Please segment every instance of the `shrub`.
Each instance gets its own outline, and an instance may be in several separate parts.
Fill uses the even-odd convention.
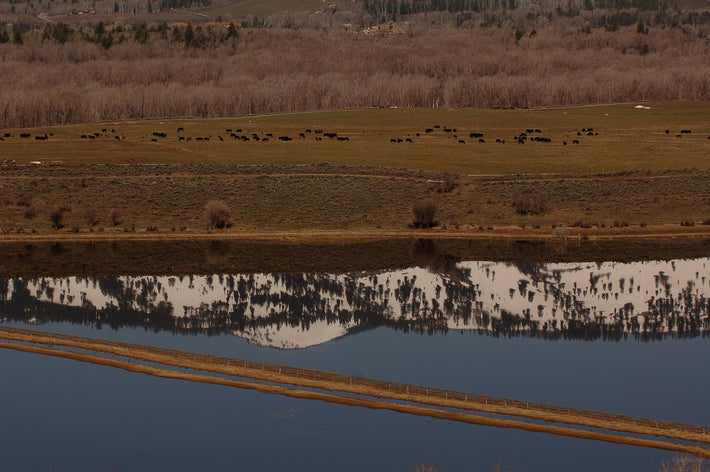
[[[412,208],[412,211],[414,219],[414,226],[418,228],[427,228],[435,226],[435,217],[437,209],[437,203],[433,200],[428,198],[415,201]]]
[[[63,220],[64,214],[66,210],[65,208],[56,208],[50,210],[48,216],[51,223],[52,227],[57,230],[63,228]]]
[[[110,213],[110,220],[113,226],[115,227],[121,224],[121,220],[120,212],[116,209],[112,209]]]
[[[440,193],[446,193],[451,191],[458,186],[458,175],[448,172],[446,172],[441,175],[441,179],[438,183],[437,190]]]
[[[226,203],[220,200],[210,200],[205,206],[205,215],[208,225],[208,229],[221,228],[227,228],[230,224],[231,213]]]
[[[535,194],[522,194],[518,196],[513,205],[517,213],[524,215],[541,215],[547,213],[549,210],[549,197],[543,193],[537,193]]]
[[[86,209],[85,214],[87,222],[90,227],[96,226],[99,222],[97,212],[95,208],[94,207],[90,207]]]
[[[35,207],[32,205],[25,207],[24,213],[24,217],[27,219],[33,219],[37,215],[37,211]]]

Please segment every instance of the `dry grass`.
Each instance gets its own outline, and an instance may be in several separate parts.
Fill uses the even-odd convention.
[[[0,192],[0,230],[8,232],[50,231],[50,223],[44,216],[63,207],[59,224],[84,231],[129,231],[155,227],[162,231],[201,230],[205,227],[204,207],[211,200],[222,200],[231,211],[235,231],[404,229],[412,223],[412,202],[424,199],[435,199],[437,203],[436,219],[448,228],[470,229],[475,228],[538,227],[549,230],[555,226],[600,227],[675,224],[688,220],[700,228],[710,212],[710,171],[693,171],[555,176],[461,177],[459,186],[450,192],[440,193],[429,183],[439,174],[405,173],[383,169],[362,169],[363,174],[357,174],[358,169],[320,166],[242,168],[218,165],[214,166],[170,166],[157,168],[142,166],[101,167],[65,166],[23,168],[5,174]],[[541,214],[522,214],[515,208],[519,195],[547,194],[549,210]],[[31,195],[31,207],[18,203],[18,195]],[[47,208],[47,212],[29,212],[35,208]]]

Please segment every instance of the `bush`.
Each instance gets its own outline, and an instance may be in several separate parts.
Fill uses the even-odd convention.
[[[458,186],[458,175],[448,172],[446,172],[441,175],[441,179],[438,183],[437,190],[440,193],[446,193],[451,191]]]
[[[414,226],[418,228],[427,228],[435,226],[435,217],[437,209],[437,203],[433,200],[428,198],[419,200],[413,203],[412,211],[414,219]]]
[[[226,203],[220,200],[210,200],[205,206],[205,215],[208,225],[208,229],[221,228],[227,228],[230,224],[231,213]]]
[[[539,193],[535,194],[523,194],[517,197],[517,198],[513,205],[517,213],[524,215],[541,215],[547,213],[549,210],[549,197],[543,193]]]
[[[51,210],[50,209],[48,216],[52,226],[56,230],[60,229],[64,226],[63,223],[63,219],[65,211],[65,208],[56,208]]]
[[[112,209],[110,213],[110,218],[111,222],[114,227],[120,225],[121,221],[120,213],[117,209]]]
[[[96,209],[92,207],[90,207],[86,209],[85,214],[87,222],[90,227],[93,227],[97,225],[99,221]]]

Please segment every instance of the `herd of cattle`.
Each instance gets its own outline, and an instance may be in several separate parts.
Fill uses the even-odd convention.
[[[270,132],[259,134],[255,132],[247,132],[240,128],[227,128],[215,137],[211,134],[202,136],[187,136],[183,126],[176,129],[176,136],[178,141],[187,142],[195,141],[202,142],[214,140],[222,142],[226,139],[230,139],[240,142],[260,142],[264,143],[274,140],[289,142],[296,139],[305,140],[312,138],[316,141],[321,141],[326,138],[338,141],[350,141],[350,137],[340,135],[335,132],[327,132],[322,129],[306,129],[298,134],[298,138],[285,135],[276,136]],[[442,133],[448,138],[456,141],[460,144],[467,144],[466,138],[471,142],[486,143],[486,135],[482,132],[469,132],[467,137],[459,134],[458,129],[439,125],[427,128],[422,132],[418,132],[401,137],[390,137],[390,143],[415,143],[418,138],[436,133]],[[544,136],[539,128],[529,128],[515,135],[507,141],[522,144],[529,142],[552,143],[552,139]],[[119,133],[114,129],[103,128],[100,132],[82,133],[79,137],[83,140],[95,140],[101,138],[106,138],[121,141],[126,139],[125,134]],[[578,138],[600,136],[591,126],[571,133],[565,133],[561,138],[561,144],[565,146],[570,143],[574,145],[582,143],[580,139],[569,139],[570,136]],[[29,132],[23,132],[19,134],[19,139],[29,139],[33,138],[38,141],[45,141],[54,136],[51,132],[32,136]],[[141,139],[149,139],[152,143],[169,138],[168,132],[156,131],[149,136],[142,136]],[[15,138],[14,134],[7,132],[0,136],[0,141]],[[689,129],[682,129],[676,136],[690,135],[693,131]],[[499,144],[506,144],[506,138],[495,138],[495,142]],[[673,134],[670,129],[666,129],[664,134],[669,135]]]

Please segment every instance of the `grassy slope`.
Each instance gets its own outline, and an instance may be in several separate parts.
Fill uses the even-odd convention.
[[[547,110],[403,109],[363,110],[210,120],[180,120],[80,125],[31,130],[33,134],[55,133],[48,141],[22,140],[17,137],[0,142],[0,156],[21,161],[37,160],[48,162],[59,160],[64,162],[183,163],[208,162],[248,164],[310,164],[324,162],[341,165],[348,165],[446,170],[467,174],[566,172],[608,172],[626,170],[650,170],[710,167],[710,104],[706,103],[653,104],[651,110],[635,110],[632,105],[619,105]],[[296,138],[291,143],[272,140],[268,143],[236,142],[227,136],[225,128],[242,128],[249,133],[287,135]],[[347,143],[326,139],[318,143],[311,134],[303,141],[296,136],[307,128],[321,128],[351,138]],[[512,137],[528,128],[539,128],[553,143],[512,143]],[[128,139],[119,142],[107,136],[91,141],[78,139],[81,133],[99,131],[103,128],[114,129]],[[425,135],[424,130],[436,124],[458,129],[458,139],[440,131]],[[472,131],[485,132],[486,143],[479,143],[467,136]],[[184,136],[192,136],[193,142],[178,142],[176,130],[180,126],[185,128]],[[600,135],[576,137],[577,130],[593,127]],[[168,132],[168,138],[151,143],[152,131]],[[390,138],[413,138],[414,143],[392,144]],[[692,129],[693,134],[675,138],[681,129]],[[210,135],[210,142],[196,142],[195,137]],[[496,138],[507,140],[505,145],[495,143]],[[580,139],[581,145],[571,145],[572,139]],[[216,136],[221,134],[227,139],[221,143]],[[563,139],[571,144],[563,147]],[[16,136],[20,130],[11,130]],[[459,138],[467,144],[458,144]]]

